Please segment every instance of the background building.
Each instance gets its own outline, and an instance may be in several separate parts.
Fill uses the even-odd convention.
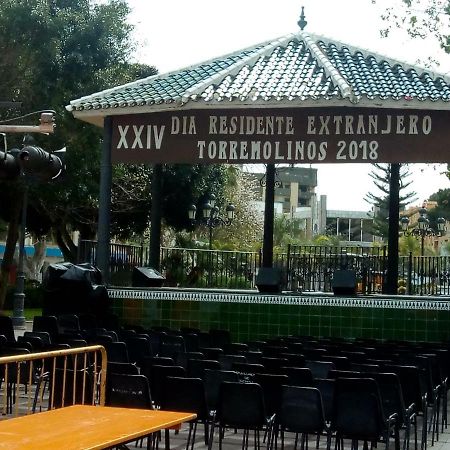
[[[301,219],[301,229],[305,231],[305,239],[312,239],[317,234],[338,236],[343,244],[371,244],[374,238],[370,231],[373,219],[370,212],[362,211],[336,210],[327,210],[327,195],[317,196],[315,190],[317,186],[317,175],[318,169],[305,167],[277,167],[276,178],[277,186],[275,190],[275,215],[285,214],[294,219]],[[264,211],[264,199],[265,193],[263,173],[251,173],[250,175],[258,180],[258,185],[260,200],[257,206],[260,211]],[[262,185],[259,183],[262,179]]]
[[[289,213],[293,217],[298,208],[307,207],[311,207],[315,194],[315,189],[317,186],[317,169],[302,167],[278,167],[276,171],[276,182],[278,182],[275,191],[275,203],[282,203],[282,213]],[[262,200],[265,195],[265,188],[259,182],[260,180],[264,181],[265,177],[265,173],[255,173],[249,174],[258,180],[259,192]]]

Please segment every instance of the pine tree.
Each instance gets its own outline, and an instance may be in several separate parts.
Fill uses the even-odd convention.
[[[365,201],[372,205],[373,215],[374,220],[373,223],[372,234],[385,239],[388,235],[388,222],[390,193],[389,188],[391,176],[391,164],[380,164],[374,163],[373,168],[369,175],[374,181],[374,185],[381,193],[368,192],[365,197]],[[402,164],[400,168],[400,209],[403,210],[406,205],[416,200],[416,192],[407,190],[413,182],[408,180],[411,175],[407,164]]]

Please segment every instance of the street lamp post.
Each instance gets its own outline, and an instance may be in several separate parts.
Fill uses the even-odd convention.
[[[28,186],[25,181],[22,202],[22,206],[19,239],[19,255],[16,279],[16,283],[13,301],[13,311],[12,318],[13,326],[18,329],[25,328],[24,304],[25,294],[25,273],[24,269],[25,249],[25,239],[26,229],[28,194]]]
[[[197,219],[197,209],[195,205],[191,205],[188,210],[189,219],[194,223],[198,222],[203,224],[209,228],[209,250],[212,250],[212,233],[213,229],[219,226],[230,226],[234,218],[235,210],[235,206],[229,202],[227,206],[225,212],[226,213],[225,217],[220,216],[220,211],[216,204],[216,199],[214,195],[210,194],[201,208],[201,217]]]
[[[420,208],[419,213],[419,217],[417,221],[417,226],[411,229],[409,227],[410,219],[406,216],[402,216],[400,219],[400,223],[401,229],[404,235],[411,235],[421,239],[421,258],[420,265],[421,293],[423,293],[422,288],[423,288],[424,274],[423,264],[425,237],[430,236],[443,236],[446,232],[446,221],[443,217],[439,217],[436,222],[437,224],[437,231],[430,227],[430,223],[427,217],[427,212],[426,208]]]
[[[189,218],[193,224],[198,223],[206,225],[209,231],[209,250],[212,250],[212,232],[214,228],[221,226],[230,226],[234,218],[235,210],[235,206],[229,202],[225,210],[226,215],[222,217],[219,209],[216,205],[216,197],[210,193],[201,207],[201,216],[197,218],[197,209],[195,205],[191,205],[188,210]],[[208,286],[211,286],[212,274],[212,257],[211,252],[208,252]]]
[[[421,208],[419,211],[419,217],[417,221],[417,226],[411,229],[409,227],[410,219],[406,216],[402,216],[400,219],[400,223],[402,231],[404,235],[412,235],[421,239],[421,256],[424,256],[424,249],[425,237],[438,235],[439,236],[445,234],[446,230],[446,222],[444,218],[440,217],[437,220],[437,231],[430,227],[430,223],[427,217],[427,212],[426,208]]]

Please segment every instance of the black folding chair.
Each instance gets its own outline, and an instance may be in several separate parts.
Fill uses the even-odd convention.
[[[276,422],[279,429],[281,440],[281,449],[284,450],[284,437],[286,432],[290,432],[295,433],[295,448],[297,448],[298,435],[301,434],[301,450],[307,448],[308,434],[315,434],[319,435],[324,432],[327,434],[327,448],[330,445],[331,435],[330,429],[325,420],[324,410],[321,395],[319,390],[311,387],[283,386],[281,392],[280,410]],[[274,438],[276,449],[277,434],[276,432]]]
[[[216,421],[212,427],[209,443],[209,450],[213,449],[212,448],[215,426],[216,422],[219,429],[219,448],[222,448],[222,442],[224,438],[224,432],[226,427],[243,430],[242,449],[248,449],[249,434],[250,430],[254,431],[255,448],[260,448],[260,431],[272,428],[273,417],[269,417],[266,413],[263,390],[260,385],[255,383],[223,382],[220,387],[219,399],[216,414]],[[267,441],[268,449],[272,438],[269,434]]]
[[[399,450],[399,437],[397,415],[393,414],[388,417],[385,416],[377,383],[373,378],[343,378],[339,377],[336,379],[333,411],[330,429],[335,432],[337,443],[343,449],[343,439],[347,438],[352,440],[352,447],[356,446],[358,441],[363,441],[365,446],[370,442],[373,446],[382,439],[387,450],[389,449],[390,436],[395,435],[395,449]],[[328,449],[331,447],[329,442]]]
[[[189,432],[185,450],[193,450],[195,442],[197,427],[198,423],[204,423],[204,437],[205,445],[208,445],[209,435],[209,426],[214,419],[214,415],[208,407],[205,386],[203,380],[199,378],[183,377],[166,377],[163,393],[162,391],[160,404],[162,409],[171,411],[188,412],[196,413],[197,417],[195,420],[189,422]]]
[[[147,378],[143,375],[138,375],[118,373],[110,373],[107,377],[106,384],[105,405],[108,406],[149,409],[153,409],[152,399]],[[147,449],[155,448],[159,433],[154,433],[147,437]]]

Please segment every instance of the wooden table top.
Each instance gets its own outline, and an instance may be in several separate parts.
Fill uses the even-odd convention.
[[[0,421],[0,449],[15,450],[39,449],[44,450],[86,450],[103,449],[146,436],[156,431],[172,427],[196,418],[196,414],[155,410],[121,408],[83,405],[75,405],[49,411]]]

